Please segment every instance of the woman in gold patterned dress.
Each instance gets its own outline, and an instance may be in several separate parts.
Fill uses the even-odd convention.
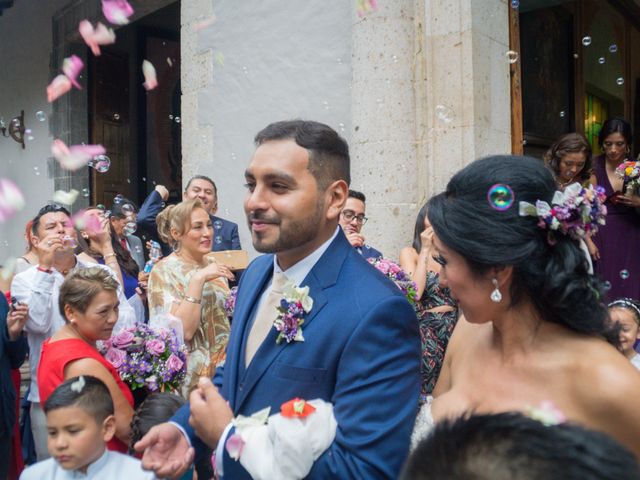
[[[230,328],[224,308],[224,300],[229,290],[227,279],[234,279],[228,267],[217,263],[206,255],[210,253],[213,234],[211,219],[199,200],[195,199],[170,206],[159,214],[156,221],[161,240],[173,246],[174,252],[157,263],[152,269],[148,284],[148,299],[151,315],[164,312],[174,315],[182,321],[185,341],[189,350],[187,366],[187,376],[181,393],[186,399],[200,376],[211,376],[217,367],[224,363]]]

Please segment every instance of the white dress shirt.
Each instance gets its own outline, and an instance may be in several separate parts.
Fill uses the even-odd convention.
[[[58,301],[60,288],[65,278],[62,274],[53,268],[51,273],[41,271],[34,266],[14,276],[11,286],[11,294],[20,302],[26,303],[29,308],[28,316],[24,329],[26,333],[29,346],[29,362],[31,378],[30,391],[28,399],[33,402],[39,402],[39,395],[37,383],[37,369],[40,359],[42,344],[65,324],[65,320],[59,309]],[[117,294],[120,302],[119,309],[119,317],[113,332],[136,324],[136,316],[134,310],[128,302],[120,285],[119,284]],[[76,256],[76,266],[72,269],[94,267],[105,268],[113,278],[117,280],[115,273],[108,266],[97,264],[88,264],[83,262]]]

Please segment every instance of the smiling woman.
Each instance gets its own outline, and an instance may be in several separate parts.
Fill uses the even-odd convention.
[[[91,375],[101,380],[108,388],[115,406],[116,431],[115,436],[108,444],[108,449],[126,453],[128,440],[130,433],[130,423],[133,413],[133,397],[128,387],[121,379],[114,367],[100,355],[96,348],[96,341],[109,339],[118,318],[119,299],[117,295],[118,283],[102,266],[76,270],[69,274],[60,288],[59,308],[67,323],[48,340],[44,342],[38,369],[38,383],[41,402],[44,404],[55,388],[69,378],[81,375]]]

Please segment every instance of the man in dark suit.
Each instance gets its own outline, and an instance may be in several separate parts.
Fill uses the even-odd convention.
[[[380,258],[383,256],[381,252],[367,244],[364,237],[361,232],[364,225],[368,219],[365,215],[366,211],[366,198],[363,193],[353,190],[349,190],[347,200],[341,213],[339,223],[345,234],[349,242],[365,259],[372,258]]]
[[[188,404],[170,422],[154,427],[135,447],[143,453],[143,467],[153,469],[159,477],[175,476],[186,470],[196,451],[204,449],[202,442],[216,450],[216,467],[223,478],[283,478],[276,471],[284,463],[305,463],[301,476],[314,479],[341,478],[396,478],[408,453],[410,436],[416,415],[419,392],[420,340],[414,311],[398,289],[351,247],[337,223],[346,200],[350,178],[348,145],[334,130],[324,124],[299,120],[273,123],[258,133],[255,140],[257,148],[245,173],[247,192],[244,205],[255,249],[265,254],[250,264],[240,282],[225,366],[217,371],[214,384],[202,377]],[[264,462],[253,463],[246,453],[256,437],[248,438],[237,462],[228,451],[243,429],[231,422],[239,416],[248,417],[267,407],[278,413],[282,404],[297,397],[307,400],[317,399],[331,405],[334,437],[319,450],[315,441],[296,442],[279,455],[267,456]],[[297,323],[288,340],[279,341],[277,308],[284,295],[278,288],[284,283],[284,292],[297,286],[308,290],[309,308],[296,314],[303,323]],[[259,437],[267,443],[257,450],[263,455],[278,445],[268,443],[283,430],[270,418],[268,427],[274,431]],[[265,466],[277,469],[265,473]],[[308,451],[317,450],[311,459]]]
[[[205,209],[209,214],[213,223],[214,233],[212,244],[212,251],[241,250],[237,224],[214,215],[217,210],[217,188],[212,179],[203,175],[196,175],[190,179],[183,193],[183,200],[198,198],[202,202]],[[145,200],[138,213],[137,220],[138,226],[155,240],[161,244],[164,254],[168,255],[171,251],[170,247],[159,241],[155,219],[164,206],[169,194],[168,190],[163,185],[158,185]]]

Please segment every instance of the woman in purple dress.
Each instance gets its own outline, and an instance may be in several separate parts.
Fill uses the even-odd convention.
[[[625,297],[640,299],[640,263],[638,255],[640,251],[640,199],[637,192],[626,192],[624,179],[616,173],[616,169],[623,161],[633,161],[631,150],[632,135],[630,126],[624,119],[612,118],[605,121],[599,134],[599,144],[605,153],[594,159],[594,175],[591,182],[603,186],[607,196],[606,204],[608,212],[605,226],[600,228],[594,239],[600,254],[600,259],[596,264],[596,273],[611,287],[607,294],[610,299]]]

